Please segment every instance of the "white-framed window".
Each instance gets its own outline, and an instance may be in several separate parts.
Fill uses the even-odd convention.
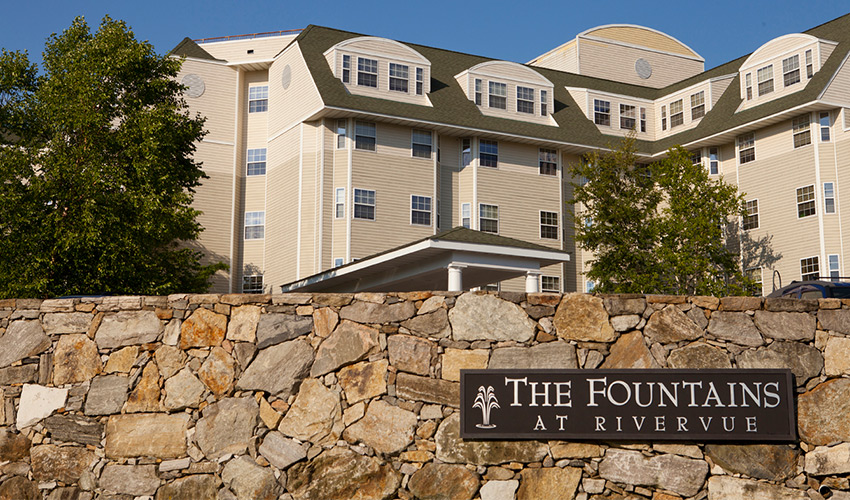
[[[541,292],[557,293],[561,293],[560,282],[560,276],[554,276],[542,275],[541,278]]]
[[[557,212],[544,211],[540,211],[540,239],[552,239],[556,240],[559,239],[559,218]]]
[[[265,211],[256,211],[254,212],[245,212],[245,232],[244,239],[247,240],[264,239],[264,227]]]
[[[413,129],[412,132],[412,156],[422,158],[431,158],[432,150],[432,135],[430,131]]]
[[[343,119],[339,119],[336,123],[336,133],[337,137],[336,146],[337,149],[346,149],[347,127],[347,120]]]
[[[832,214],[836,213],[835,191],[833,182],[824,182],[823,185],[824,207],[824,214]]]
[[[812,257],[806,258],[800,260],[801,278],[803,281],[810,280],[815,280],[819,278],[819,258],[816,256]]]
[[[482,140],[479,141],[479,162],[481,166],[496,168],[498,165],[498,142],[489,140]]]
[[[489,81],[488,93],[489,99],[489,107],[499,109],[506,109],[507,97],[507,85],[504,83]]]
[[[595,282],[591,280],[587,280],[585,284],[585,287],[586,293],[593,293],[595,289]]]
[[[344,260],[345,259],[337,257],[339,258],[335,258],[334,261],[333,267],[339,267],[343,265],[344,264]]]
[[[472,142],[470,138],[462,139],[461,148],[461,167],[464,168],[470,165],[472,157]]]
[[[666,106],[662,105],[661,108],[661,126],[663,132],[667,129],[667,117]]]
[[[483,232],[493,233],[498,234],[499,230],[499,208],[497,205],[479,204],[479,229]]]
[[[746,99],[751,100],[753,96],[752,85],[752,74],[748,72],[745,76]]]
[[[831,139],[830,135],[830,131],[831,121],[829,112],[819,112],[819,118],[820,132],[821,142],[829,142]]]
[[[682,98],[678,100],[670,103],[670,125],[671,129],[675,127],[683,124],[683,103]]]
[[[710,147],[709,150],[709,175],[717,175],[719,172],[719,155],[717,147]]]
[[[534,96],[535,92],[533,88],[518,86],[516,87],[517,95],[517,112],[530,114],[534,114]]]
[[[705,91],[700,91],[690,96],[691,110],[691,119],[695,120],[704,116],[705,114]]]
[[[647,131],[647,127],[646,108],[642,107],[640,109],[640,132],[646,133],[645,132]]]
[[[373,59],[358,57],[357,85],[368,87],[377,88],[378,74],[378,61]]]
[[[340,187],[335,189],[335,208],[334,215],[336,219],[341,219],[345,217],[345,199],[346,201],[345,192],[346,188]]]
[[[373,190],[358,189],[354,188],[354,212],[353,217],[356,219],[371,220],[375,220],[376,198],[376,192]]]
[[[802,218],[810,216],[816,215],[815,194],[814,186],[812,185],[801,187],[796,189],[796,197],[798,218]]]
[[[247,149],[247,176],[254,176],[265,175],[266,171],[266,159],[267,149],[265,148]]]
[[[461,203],[461,226],[465,228],[471,228],[471,207],[470,203]]]
[[[408,93],[409,85],[409,67],[406,65],[391,63],[389,65],[389,90]]]
[[[758,94],[760,96],[773,92],[774,88],[773,75],[773,68],[772,64],[757,70]]]
[[[810,117],[808,113],[792,120],[792,128],[794,149],[811,144]]]
[[[785,87],[801,82],[800,72],[799,55],[794,55],[782,60],[783,76],[783,83]]]
[[[758,268],[750,268],[745,271],[751,282],[748,288],[750,295],[755,296],[763,296],[763,287],[762,268]]]
[[[691,152],[691,160],[693,165],[698,166],[702,166],[702,152],[699,148],[698,150]]]
[[[539,148],[539,174],[544,175],[557,176],[557,158],[558,154],[556,150],[544,148]]]
[[[345,83],[350,83],[351,59],[351,55],[343,55],[342,62],[342,81]]]
[[[264,290],[263,275],[249,275],[243,276],[242,283],[242,293],[247,294],[262,294]]]
[[[743,222],[742,226],[745,231],[759,228],[759,218],[758,199],[753,199],[745,202],[746,215],[743,218]]]
[[[441,222],[441,206],[440,201],[438,198],[436,201],[436,224],[437,228],[441,228],[442,227]]]
[[[813,74],[813,63],[812,50],[808,49],[805,53],[805,58],[806,70],[807,78],[812,78]]]
[[[416,68],[416,95],[424,95],[424,72],[423,68]]]
[[[262,85],[260,86],[253,86],[249,87],[249,113],[268,112],[268,85]]]
[[[500,282],[496,282],[498,283],[493,283],[487,284],[480,288],[481,291],[490,292],[497,292],[501,291]]]
[[[361,150],[376,151],[376,124],[371,122],[355,121],[355,148]]]
[[[540,90],[541,108],[541,116],[548,116],[548,92],[545,90]]]
[[[482,105],[483,101],[483,83],[482,79],[474,79],[474,101],[476,105]]]
[[[598,99],[594,99],[594,123],[598,125],[610,126],[610,101],[607,101]]]
[[[411,224],[429,226],[431,225],[431,197],[412,195],[411,198]]]
[[[634,130],[636,125],[636,106],[624,104],[619,104],[620,129]]]
[[[744,164],[755,160],[755,145],[754,132],[746,134],[737,137],[737,146],[738,150],[739,164]]]
[[[838,254],[828,254],[828,262],[829,274],[830,278],[840,278],[840,260]]]

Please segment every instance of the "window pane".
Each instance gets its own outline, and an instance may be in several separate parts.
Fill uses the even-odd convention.
[[[495,141],[481,140],[479,146],[479,158],[481,166],[490,167],[494,168],[498,166],[498,143]]]

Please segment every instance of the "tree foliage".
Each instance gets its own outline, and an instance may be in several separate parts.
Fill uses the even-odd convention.
[[[137,41],[125,23],[105,18],[93,34],[83,18],[77,18],[68,29],[47,39],[40,73],[23,52],[0,52],[0,272],[0,297],[44,297],[77,294],[160,294],[206,290],[209,277],[224,264],[201,265],[201,252],[190,248],[202,229],[195,220],[199,212],[191,208],[194,190],[205,176],[193,157],[194,143],[204,137],[203,118],[190,116],[175,77],[182,61],[155,53],[150,43]]]
[[[744,207],[743,198],[731,184],[709,178],[704,168],[693,164],[690,153],[679,147],[670,148],[666,158],[648,165],[638,165],[634,138],[628,136],[617,150],[591,154],[582,163],[570,167],[573,178],[581,181],[572,183],[574,193],[572,202],[577,203],[575,240],[580,247],[594,254],[585,272],[587,279],[594,281],[598,291],[609,293],[643,293],[723,295],[748,293],[751,283],[741,270],[739,248],[734,242],[736,235],[726,233],[726,227],[735,227]]]

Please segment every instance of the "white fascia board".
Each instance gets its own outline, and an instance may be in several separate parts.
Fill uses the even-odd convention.
[[[570,261],[570,255],[554,249],[550,251],[513,247],[509,247],[484,244],[440,240],[438,236],[437,239],[429,241],[432,243],[431,248],[457,251],[496,254],[535,259],[556,260],[564,262]]]
[[[168,56],[176,59],[182,59],[187,61],[191,61],[201,63],[212,64],[226,66],[229,64],[225,61],[204,59],[192,57],[176,55],[172,55]]]

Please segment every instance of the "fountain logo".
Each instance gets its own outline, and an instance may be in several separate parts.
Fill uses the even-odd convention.
[[[493,429],[497,425],[490,423],[490,413],[493,408],[500,408],[492,386],[485,388],[483,385],[478,388],[478,393],[472,406],[474,408],[480,408],[482,415],[482,423],[476,425],[477,428],[486,429]]]

